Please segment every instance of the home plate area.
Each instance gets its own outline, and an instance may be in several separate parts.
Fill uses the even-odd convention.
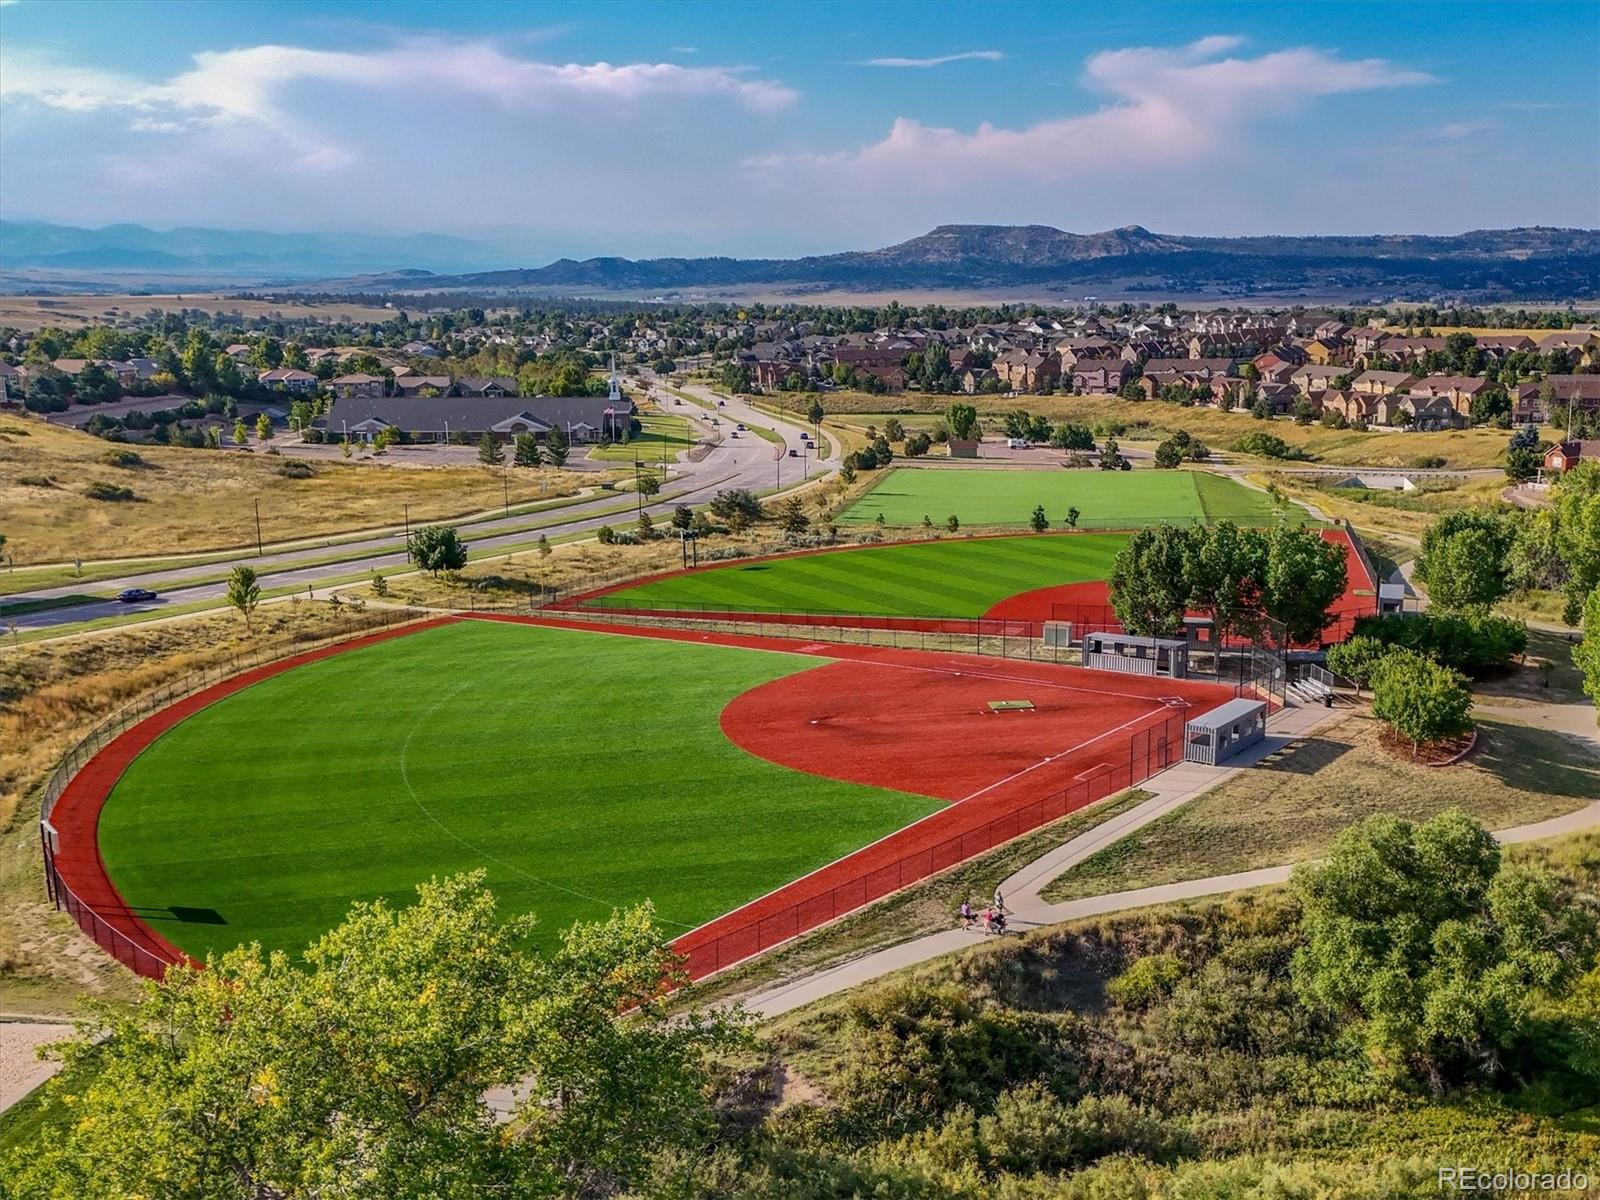
[[[734,698],[720,716],[724,734],[746,751],[799,771],[956,801],[1059,790],[1128,765],[1131,737],[1143,730],[1169,725],[1183,707],[1211,708],[1231,697],[1231,689],[1179,680],[1140,677],[1064,666],[907,651],[883,653],[840,661],[772,680]]]

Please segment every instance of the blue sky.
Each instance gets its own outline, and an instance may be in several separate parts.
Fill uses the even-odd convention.
[[[1539,2],[1008,4],[318,3],[0,0],[0,213],[13,220],[447,233],[493,240],[530,263],[563,253],[789,255],[888,244],[946,222],[1044,223],[1081,232],[1133,223],[1174,233],[1448,232],[1517,224],[1600,225],[1600,3]]]

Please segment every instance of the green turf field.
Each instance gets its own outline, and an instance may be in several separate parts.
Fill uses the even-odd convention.
[[[112,879],[130,905],[179,946],[196,954],[255,939],[270,947],[300,947],[340,920],[353,898],[409,899],[418,880],[481,866],[506,911],[537,911],[545,944],[574,919],[601,919],[614,907],[653,898],[666,931],[679,934],[940,807],[928,798],[810,776],[760,760],[727,741],[718,724],[725,703],[752,686],[826,662],[808,656],[506,624],[465,622],[418,633],[293,669],[226,698],[181,723],[142,754],[118,783],[99,822],[102,854]]]
[[[1122,534],[1087,533],[1063,536],[1036,535],[944,540],[861,548],[731,564],[642,584],[588,601],[592,607],[713,606],[758,611],[818,611],[923,616],[978,616],[1010,595],[1051,585],[1105,579],[1116,555],[1128,539]]]
[[[657,413],[640,413],[641,432],[625,443],[616,443],[590,448],[588,457],[594,460],[632,464],[636,459],[644,463],[659,463],[664,455],[670,461],[695,443],[688,421],[681,417]]]
[[[951,467],[892,469],[837,519],[842,523],[873,523],[881,513],[887,525],[916,526],[927,516],[938,526],[955,514],[965,526],[1026,526],[1036,505],[1043,505],[1053,528],[1062,528],[1069,508],[1078,507],[1081,528],[1129,528],[1166,521],[1183,522],[1226,518],[1241,521],[1271,521],[1276,511],[1269,497],[1224,477],[1200,471],[1139,469],[1123,472],[1046,468],[1017,470]]]

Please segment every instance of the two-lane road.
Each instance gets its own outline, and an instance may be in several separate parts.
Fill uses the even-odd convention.
[[[391,532],[323,548],[301,548],[148,572],[136,572],[92,585],[94,591],[113,594],[129,587],[157,591],[156,601],[127,604],[102,601],[41,610],[10,617],[24,630],[46,629],[135,612],[155,617],[187,605],[221,599],[227,586],[217,578],[237,563],[255,568],[265,589],[313,589],[371,571],[404,571],[408,565],[403,534]],[[653,392],[663,410],[685,416],[703,425],[715,414],[723,437],[699,462],[684,460],[672,465],[662,494],[642,507],[658,519],[679,504],[704,504],[724,488],[745,488],[753,491],[800,485],[804,466],[810,478],[837,466],[836,460],[789,458],[786,451],[806,449],[801,428],[758,411],[733,398],[716,408],[716,397],[704,391],[711,409],[690,411],[690,404],[674,405],[670,394]],[[541,534],[552,537],[593,532],[602,526],[632,524],[631,492],[608,492],[546,512],[455,522],[473,551],[479,552],[524,547]],[[42,588],[5,597],[0,606],[83,594],[86,584]],[[781,448],[748,429],[738,437],[730,436],[738,423],[775,429],[784,440]],[[317,562],[337,555],[339,561]]]

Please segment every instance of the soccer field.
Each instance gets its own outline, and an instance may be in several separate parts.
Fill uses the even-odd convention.
[[[1248,522],[1268,522],[1281,513],[1268,496],[1226,478],[1203,471],[1142,469],[1122,472],[1056,469],[1020,470],[953,467],[894,468],[838,517],[840,523],[873,523],[881,513],[886,525],[918,526],[925,516],[940,526],[953,514],[966,526],[1027,526],[1035,507],[1042,504],[1053,528],[1063,528],[1068,508],[1079,508],[1082,528],[1131,528],[1167,521],[1181,522],[1226,519]]]
[[[861,613],[880,615],[978,617],[1009,596],[1051,585],[1104,579],[1127,538],[1121,534],[1078,534],[1066,536],[1031,535],[942,540],[831,551],[738,563],[662,578],[593,598],[585,604],[602,608],[701,607],[758,611]]]
[[[809,656],[508,624],[465,622],[420,632],[294,668],[227,697],[183,721],[145,750],[120,778],[99,820],[100,849],[109,875],[131,908],[173,942],[196,957],[254,939],[271,948],[299,948],[339,921],[354,898],[409,902],[418,880],[480,867],[507,912],[537,911],[544,945],[575,919],[603,919],[614,907],[652,898],[665,931],[673,937],[941,807],[924,796],[814,776],[757,758],[727,740],[718,722],[726,703],[756,685],[827,664]]]

